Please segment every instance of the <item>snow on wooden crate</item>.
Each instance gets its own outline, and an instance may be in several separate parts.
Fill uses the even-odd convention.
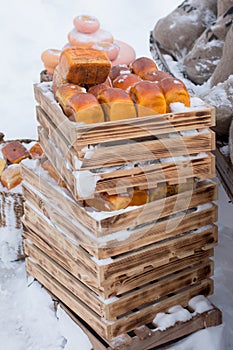
[[[91,197],[94,193],[107,192],[112,194],[125,192],[127,188],[138,186],[142,188],[149,188],[156,185],[165,179],[170,182],[197,176],[199,179],[214,177],[214,158],[210,152],[215,146],[214,133],[208,128],[214,125],[214,113],[210,106],[202,105],[181,113],[172,113],[121,121],[96,124],[85,126],[69,121],[58,104],[55,100],[48,82],[45,85],[35,85],[35,95],[40,107],[37,107],[37,117],[40,125],[39,136],[41,144],[47,156],[61,175],[76,199]],[[84,188],[84,178],[88,185]]]
[[[23,192],[26,200],[25,210],[29,212],[28,217],[30,221],[33,216],[29,216],[31,209],[30,204],[40,211],[67,235],[79,244],[92,255],[99,259],[103,259],[125,253],[135,249],[155,243],[187,231],[211,224],[216,221],[216,206],[212,203],[217,197],[217,188],[215,183],[210,180],[197,183],[196,187],[192,190],[181,192],[175,195],[150,202],[140,206],[131,206],[125,209],[112,212],[100,212],[88,207],[83,207],[82,203],[75,201],[67,190],[57,185],[44,169],[41,168],[39,162],[35,162],[35,167],[32,166],[32,162],[23,162],[22,167],[22,174],[24,179],[23,186]]]

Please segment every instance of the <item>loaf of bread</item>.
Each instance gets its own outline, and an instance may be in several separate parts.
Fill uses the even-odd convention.
[[[19,141],[13,141],[6,144],[6,145],[2,147],[1,151],[5,158],[12,164],[20,163],[23,159],[28,158],[30,158],[30,154],[27,149],[27,148],[22,145]]]
[[[67,114],[66,109],[67,102],[69,98],[77,94],[86,92],[85,91],[85,89],[77,85],[68,83],[63,85],[62,85],[58,88],[54,94],[55,98],[59,103],[63,110],[65,114]]]
[[[15,165],[11,165],[4,170],[1,175],[1,182],[3,186],[10,190],[19,185],[22,181],[20,166],[19,164],[13,164]]]
[[[162,114],[166,113],[166,101],[163,92],[160,88],[159,85],[153,82],[143,80],[137,83],[130,89],[130,95],[135,104],[137,108],[137,113],[138,117],[146,116],[151,115],[158,114]]]
[[[68,82],[79,85],[90,85],[99,84],[105,82],[110,72],[111,65],[110,61],[107,56],[103,51],[96,50],[92,48],[68,48],[63,50],[60,57],[59,65],[59,69],[61,73],[63,79]]]
[[[129,204],[129,206],[138,206],[146,204],[149,200],[149,197],[148,190],[133,189],[133,195],[131,200]]]
[[[168,78],[172,78],[172,75],[167,72],[162,71],[158,70],[154,70],[150,71],[144,74],[144,79],[150,81],[156,82],[160,82],[163,79]]]
[[[136,83],[142,80],[139,76],[136,75],[131,73],[132,74],[122,74],[117,77],[113,82],[113,87],[122,89],[123,90],[127,92],[129,92],[130,88]]]
[[[104,90],[98,95],[98,101],[100,102],[105,113],[105,120],[108,121],[112,121],[131,118],[135,118],[136,116],[136,110],[133,102],[129,95],[129,94],[122,90],[117,88],[108,88]]]
[[[97,98],[98,98],[98,96],[101,92],[102,91],[106,89],[107,88],[112,87],[111,82],[112,81],[108,78],[104,83],[95,85],[90,87],[88,90],[88,92],[92,94]]]
[[[74,121],[79,123],[83,123],[90,124],[95,123],[104,122],[104,113],[98,101],[95,96],[89,93],[77,93],[79,94],[75,94],[69,98],[68,99],[64,108],[65,108],[66,114],[71,121]]]
[[[139,76],[140,76],[143,80],[146,73],[153,71],[158,70],[158,68],[155,62],[151,59],[147,57],[141,57],[139,58],[138,58],[131,63],[130,67],[133,73]]]
[[[183,103],[186,107],[190,107],[190,97],[186,87],[184,83],[180,80],[176,78],[165,78],[167,79],[162,79],[159,83],[159,85],[163,92],[165,97],[167,106],[166,108],[166,112],[170,113],[170,104],[173,103],[178,102]]]
[[[99,211],[113,211],[117,210],[124,209],[129,206],[129,204],[131,201],[131,197],[128,193],[119,195],[118,194],[112,195],[107,194],[109,193],[102,193],[95,195],[95,197],[94,198],[86,199],[85,202],[86,205],[94,208]]]
[[[31,158],[36,159],[38,159],[42,157],[43,153],[43,151],[41,147],[39,142],[36,142],[29,150],[29,152],[31,156]]]
[[[5,168],[7,163],[5,159],[1,158],[0,159],[0,177]]]
[[[131,72],[129,68],[126,64],[118,64],[120,65],[112,66],[112,67],[110,71],[110,72],[109,76],[112,81],[114,81],[119,75],[126,74],[130,74]]]

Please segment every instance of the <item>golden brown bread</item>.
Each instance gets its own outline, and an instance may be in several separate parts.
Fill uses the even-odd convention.
[[[126,64],[120,64],[118,65],[112,66],[112,68],[111,68],[109,76],[112,81],[116,79],[119,75],[124,74],[130,74],[131,72],[129,68]]]
[[[1,151],[4,156],[9,162],[13,164],[20,163],[23,159],[28,158],[30,158],[30,154],[26,148],[18,141],[13,141],[6,144],[6,145],[2,147]]]
[[[66,109],[67,102],[69,98],[76,94],[85,92],[85,89],[77,85],[68,83],[63,85],[61,85],[58,89],[57,87],[55,94],[54,92],[55,98],[59,103],[63,110],[65,114],[67,114]]]
[[[131,200],[129,204],[129,206],[138,206],[146,204],[149,200],[148,190],[133,189],[133,195]]]
[[[132,99],[135,103],[137,108],[137,113],[138,117],[157,114],[164,114],[166,111],[166,101],[163,93],[159,86],[156,83],[144,80],[135,84],[130,90],[130,95]]]
[[[105,82],[108,76],[110,71],[111,65],[110,61],[105,53],[101,51],[91,48],[68,48],[63,50],[60,57],[59,65],[59,69],[62,75],[63,79],[68,81],[70,83],[80,85],[87,84],[85,85],[99,84]]]
[[[128,193],[119,195],[118,194],[112,195],[107,194],[109,193],[99,193],[101,194],[96,194],[94,198],[86,199],[85,202],[86,205],[94,208],[99,211],[113,211],[117,210],[124,209],[129,206],[129,204],[131,201],[131,197]]]
[[[134,74],[130,73],[131,74],[122,74],[117,77],[113,82],[113,87],[122,89],[123,90],[127,92],[128,92],[131,87],[136,83],[142,80],[140,77]]]
[[[21,183],[22,180],[20,166],[17,164],[12,165],[7,168],[2,172],[1,177],[1,182],[3,186],[10,190],[17,186]]]
[[[88,92],[92,94],[97,98],[98,98],[99,93],[103,90],[107,88],[112,87],[111,84],[111,80],[108,78],[104,83],[91,86],[88,90]]]
[[[183,103],[186,107],[190,107],[190,97],[186,87],[184,83],[180,80],[176,78],[165,78],[167,79],[163,79],[158,83],[161,88],[164,94],[166,101],[167,106],[166,111],[168,112],[172,111],[170,109],[170,104],[173,103],[178,102]]]
[[[124,91],[120,89],[116,88],[106,88],[106,89],[101,91],[101,92],[98,96],[98,100],[101,104],[104,110],[105,114],[105,120],[108,121],[118,120],[131,118],[135,118],[136,116],[136,110],[133,102],[129,95]]]
[[[7,163],[5,159],[1,158],[0,159],[0,177],[2,173],[5,168]]]
[[[39,143],[40,142],[36,142],[29,150],[29,152],[32,158],[35,159],[41,158],[43,154],[43,151]]]
[[[153,70],[151,71],[150,71],[144,74],[144,80],[152,81],[155,82],[159,82],[163,79],[168,78],[172,78],[172,75],[167,72],[157,70]]]
[[[88,124],[103,122],[104,122],[104,114],[102,109],[98,101],[95,96],[89,93],[77,93],[79,94],[75,94],[68,99],[66,104],[65,106],[66,114],[70,120],[77,122],[82,122]]]
[[[156,64],[152,59],[145,57],[139,57],[141,58],[137,58],[130,66],[131,69],[133,73],[138,75],[139,76],[143,79],[144,79],[145,74],[151,71],[159,70]]]

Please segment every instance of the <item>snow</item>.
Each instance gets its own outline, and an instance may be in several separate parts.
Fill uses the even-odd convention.
[[[77,192],[80,197],[85,198],[91,197],[94,193],[96,186],[97,183],[100,179],[100,177],[87,170],[82,170],[84,171],[73,171],[73,174],[76,179],[76,186]]]
[[[0,63],[2,68],[0,85],[1,99],[0,109],[1,129],[5,134],[7,139],[13,139],[26,138],[37,139],[37,124],[35,114],[35,102],[33,94],[33,84],[39,82],[39,76],[43,67],[40,55],[46,49],[60,49],[66,44],[68,32],[73,28],[73,19],[76,15],[85,13],[96,16],[100,21],[102,27],[112,33],[116,39],[123,40],[134,47],[138,56],[146,56],[151,57],[149,50],[149,34],[158,19],[166,15],[182,2],[179,0],[165,0],[161,3],[153,0],[147,0],[142,4],[141,0],[130,1],[118,0],[112,7],[108,0],[69,0],[65,1],[57,0],[11,0],[2,3],[0,16],[1,24],[0,38],[3,51],[0,59]],[[91,345],[86,335],[66,314],[59,306],[55,314],[50,295],[36,282],[26,275],[24,261],[16,261],[18,248],[20,241],[19,231],[13,228],[14,219],[12,218],[11,227],[0,228],[0,330],[1,348],[9,350],[91,350]],[[228,199],[220,186],[219,199],[219,244],[215,251],[215,293],[210,298],[223,312],[223,326],[211,328],[196,333],[171,348],[175,350],[233,350],[233,284],[232,275],[233,257],[232,253],[233,239],[232,208],[228,203]],[[204,91],[209,86],[205,84],[198,89]],[[171,61],[171,65],[176,69],[175,63]],[[15,191],[21,191],[20,185]],[[176,77],[182,79],[182,75]]]

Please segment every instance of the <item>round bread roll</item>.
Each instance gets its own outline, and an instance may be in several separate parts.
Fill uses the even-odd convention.
[[[116,59],[112,61],[112,66],[124,64],[128,65],[135,60],[136,55],[135,50],[131,46],[124,42],[117,40],[114,41],[114,42],[119,48],[119,53]]]
[[[102,29],[100,29],[95,32],[91,34],[87,34],[79,32],[78,32],[75,27],[71,32],[68,33],[68,40],[71,45],[76,47],[78,46],[91,47],[95,44],[101,42],[113,42],[113,37],[111,33],[106,31]]]
[[[88,92],[92,94],[97,98],[98,98],[99,94],[104,90],[107,88],[113,87],[111,86],[111,82],[109,78],[104,82],[105,83],[95,85],[90,87],[88,90]]]
[[[118,88],[119,88],[128,92],[133,85],[138,82],[142,80],[139,76],[136,75],[131,73],[132,74],[123,74],[118,76],[113,82],[113,87]]]
[[[102,109],[99,103],[95,97],[95,96],[89,93],[77,93],[79,94],[75,94],[68,99],[65,107],[66,113],[66,114],[71,121],[80,122],[88,124],[98,123],[100,122],[104,122],[104,114]]]
[[[121,64],[113,66],[112,65],[109,76],[112,81],[114,81],[119,75],[124,74],[130,74],[131,72],[129,68],[126,64]]]
[[[103,109],[105,113],[105,120],[108,121],[120,120],[124,119],[135,118],[136,116],[136,110],[134,104],[129,95],[129,94],[122,90],[118,88],[107,88],[103,90],[102,90],[100,94],[98,96],[98,101],[100,102]]]
[[[87,34],[91,34],[95,32],[99,29],[100,25],[100,24],[97,18],[93,16],[87,15],[78,15],[80,16],[75,17],[73,21],[73,23],[75,27],[79,32]]]
[[[58,101],[62,108],[65,113],[66,115],[67,113],[66,108],[67,102],[69,98],[76,94],[85,92],[85,89],[77,85],[68,83],[59,87],[54,94],[56,100]]]
[[[162,90],[159,85],[153,82],[143,80],[137,83],[130,89],[130,95],[132,99],[136,104],[138,117],[157,114],[162,114],[166,113],[166,101]]]
[[[92,47],[95,49],[102,51],[104,51],[108,57],[111,61],[115,59],[118,55],[119,51],[119,47],[116,43],[104,42],[97,42],[99,43],[95,43]]]
[[[171,112],[170,108],[170,104],[173,103],[178,102],[183,103],[186,107],[190,107],[190,97],[186,87],[184,83],[180,80],[172,77],[173,78],[166,78],[161,80],[158,85],[159,85],[163,92],[165,97],[167,106],[166,110],[168,113]]]
[[[61,50],[55,49],[46,49],[41,55],[41,59],[43,62],[45,69],[49,72],[47,73],[53,74],[54,71],[59,62],[60,54],[61,54]]]
[[[156,70],[152,70],[154,71],[150,71],[144,74],[144,78],[142,79],[155,82],[159,83],[158,82],[165,78],[172,78],[172,75],[167,72]]]
[[[158,68],[155,62],[151,59],[147,57],[142,57],[138,58],[131,63],[130,67],[133,73],[139,75],[143,80],[146,73],[150,72],[158,70]]]

